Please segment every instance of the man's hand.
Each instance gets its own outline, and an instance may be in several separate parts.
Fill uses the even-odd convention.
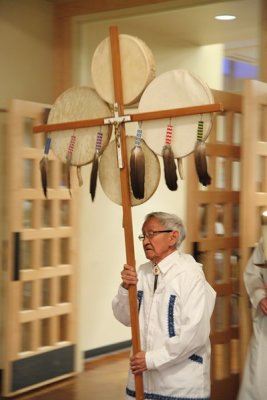
[[[143,372],[147,370],[146,362],[145,357],[145,352],[143,351],[136,353],[136,355],[132,356],[130,359],[130,367],[133,374],[138,374]]]
[[[122,286],[126,289],[128,289],[129,285],[136,285],[137,283],[137,274],[134,268],[134,267],[131,266],[127,264],[125,264],[123,269],[121,272],[121,277],[123,282]]]

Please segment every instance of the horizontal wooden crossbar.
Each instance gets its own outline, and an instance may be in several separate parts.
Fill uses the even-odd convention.
[[[208,113],[221,112],[223,111],[223,104],[207,104],[209,105],[204,105],[189,107],[171,109],[131,114],[129,121],[123,121],[126,122],[135,122],[153,120],[167,118],[179,117],[193,115]],[[51,124],[45,124],[33,127],[33,133],[48,132],[59,131],[63,131],[69,129],[74,129],[90,127],[101,126],[107,124],[111,124],[114,122],[103,122],[109,120],[109,117],[101,118],[87,120],[66,122]],[[111,117],[110,118],[115,119]]]

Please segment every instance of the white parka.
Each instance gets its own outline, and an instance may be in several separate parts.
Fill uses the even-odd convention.
[[[141,265],[138,271],[138,283],[139,321],[140,329],[141,349],[146,352],[146,359],[147,371],[143,372],[144,392],[144,398],[158,400],[199,400],[208,399],[210,394],[210,319],[214,306],[216,294],[206,280],[200,264],[195,261],[192,256],[179,253],[175,251],[158,264],[161,271],[155,293],[153,293],[154,278],[151,261]],[[130,319],[128,291],[120,286],[117,294],[112,303],[113,311],[116,318],[126,326],[130,326]],[[129,376],[126,392],[126,399],[135,399],[134,376],[129,370]]]
[[[253,335],[252,336],[247,358],[242,382],[239,390],[238,400],[267,400],[267,381],[266,377],[267,361],[267,317],[261,310],[259,306],[260,301],[267,296],[267,269],[259,267],[255,264],[264,264],[264,258],[263,242],[261,240],[255,249],[246,267],[244,274],[244,281],[247,292],[249,296],[252,307]]]

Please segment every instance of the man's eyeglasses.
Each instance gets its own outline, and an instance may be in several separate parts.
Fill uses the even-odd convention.
[[[148,239],[152,239],[155,236],[161,233],[168,233],[174,231],[172,230],[162,230],[160,231],[150,231],[146,233],[142,234],[139,235],[138,238],[141,242],[142,241],[145,239],[146,236]]]

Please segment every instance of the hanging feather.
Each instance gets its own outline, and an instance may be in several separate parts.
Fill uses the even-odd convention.
[[[44,154],[42,158],[39,163],[40,170],[41,176],[41,180],[43,192],[46,198],[47,198],[47,185],[48,167],[48,155],[50,147],[51,142],[51,138],[49,137],[47,137],[45,143]]]
[[[195,145],[194,154],[196,171],[199,179],[199,182],[204,186],[208,186],[211,182],[211,178],[208,172],[207,165],[206,152],[206,148],[205,143],[203,139],[203,128],[204,122],[199,120],[198,125],[197,136],[197,140]]]
[[[181,157],[177,159],[178,169],[179,175],[181,180],[185,179],[184,178],[183,166],[182,162],[182,158]]]
[[[68,187],[70,195],[71,197],[71,161],[74,148],[76,140],[76,136],[74,135],[72,135],[70,139],[70,140],[67,153],[66,155],[67,173],[67,179]]]
[[[102,139],[103,135],[101,131],[100,130],[97,134],[96,141],[96,145],[94,157],[92,167],[90,179],[90,192],[92,201],[94,201],[95,196],[96,192],[97,180],[98,173],[99,159],[99,155],[101,148],[102,143]]]
[[[94,157],[91,171],[90,184],[90,192],[92,201],[94,201],[96,191],[97,179],[98,170],[99,158],[97,154],[95,153]]]
[[[175,191],[178,187],[177,182],[177,170],[174,156],[173,151],[171,147],[171,143],[173,130],[173,127],[170,123],[167,127],[166,133],[165,144],[162,150],[162,154],[164,166],[164,170],[165,180],[167,186],[171,191]]]
[[[47,107],[48,108],[44,108],[42,114],[41,118],[42,122],[42,124],[46,124],[48,123],[48,119],[49,115],[51,109]]]
[[[177,182],[177,177],[176,166],[172,149],[170,145],[165,145],[163,148],[162,153],[164,168],[165,181],[168,188],[173,191],[177,190],[178,187]]]
[[[77,176],[80,188],[83,184],[83,180],[81,170],[81,166],[77,166],[77,170],[76,173],[77,171]]]
[[[47,198],[47,182],[48,164],[48,158],[45,156],[43,156],[39,163],[40,170],[41,176],[41,180],[43,192],[45,197]]]
[[[130,178],[132,190],[133,194],[136,199],[144,199],[144,194],[145,188],[144,190],[145,174],[145,160],[143,150],[140,144],[141,143],[142,131],[141,126],[137,130],[135,141],[135,145],[131,151],[130,160]]]

